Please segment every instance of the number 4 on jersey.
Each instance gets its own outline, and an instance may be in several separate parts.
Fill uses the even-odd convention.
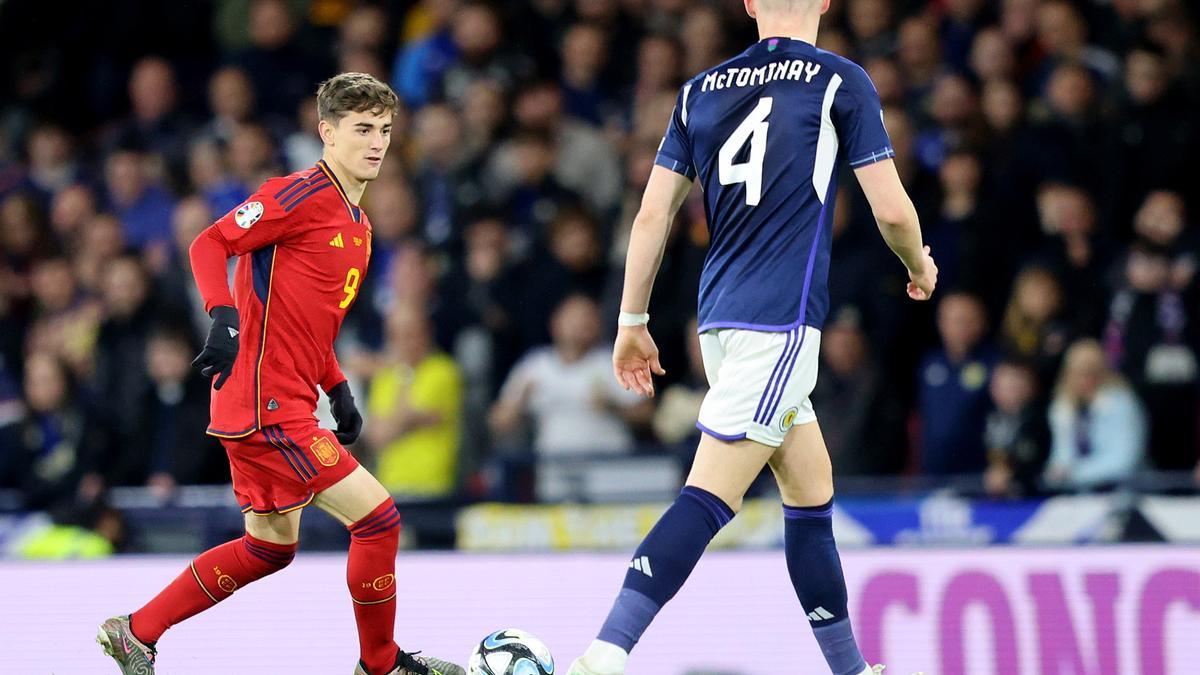
[[[772,110],[773,97],[764,97],[759,100],[757,105],[733,132],[719,150],[718,178],[723,186],[744,182],[746,193],[746,205],[755,207],[761,199],[763,166],[769,124],[766,120]],[[750,149],[748,161],[734,165],[733,160],[745,144],[748,138],[750,142]]]

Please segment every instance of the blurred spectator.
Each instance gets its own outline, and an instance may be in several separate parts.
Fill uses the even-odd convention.
[[[50,212],[50,224],[59,242],[66,251],[73,253],[77,251],[82,228],[97,212],[96,196],[90,187],[80,184],[74,184],[55,193],[51,201]]]
[[[269,92],[270,96],[262,96],[259,101],[261,112],[290,116],[300,101],[312,92],[321,80],[333,74],[329,62],[318,50],[305,49],[298,36],[296,21],[284,0],[254,0],[251,7],[249,24],[251,44],[235,56],[234,62],[247,73],[256,92]]]
[[[1101,47],[1088,43],[1087,27],[1082,16],[1076,6],[1067,0],[1045,0],[1036,7],[1036,36],[1038,44],[1045,55],[1044,68],[1054,68],[1065,61],[1083,64],[1091,74],[1101,79],[1108,79],[1114,75],[1120,65],[1111,53]]]
[[[417,150],[414,183],[421,198],[421,231],[426,242],[435,247],[449,247],[457,233],[454,225],[463,213],[479,203],[484,196],[476,175],[477,169],[464,154],[461,142],[461,121],[454,109],[447,105],[431,105],[422,109],[415,117],[415,143]]]
[[[295,128],[283,141],[281,150],[286,163],[286,171],[292,173],[312,167],[322,156],[324,148],[323,143],[318,134],[319,119],[315,95],[304,98],[297,106],[295,113]],[[400,122],[398,110],[392,137],[399,137],[408,129]]]
[[[443,99],[455,103],[461,103],[469,86],[478,79],[490,79],[510,90],[532,74],[534,65],[524,53],[511,47],[505,40],[504,29],[497,8],[492,3],[472,0],[462,3],[452,17],[450,33],[459,56],[446,69],[436,90]]]
[[[553,137],[546,131],[523,131],[516,136],[506,150],[496,153],[496,159],[489,168],[489,175],[497,177],[504,176],[505,180],[491,180],[485,181],[492,193],[492,202],[505,210],[509,220],[517,229],[517,249],[527,253],[541,240],[543,233],[561,209],[582,203],[580,196],[564,186],[554,175],[555,149]]]
[[[731,56],[727,39],[726,24],[728,19],[717,6],[705,4],[695,4],[687,10],[680,28],[679,35],[684,51],[683,71],[690,76],[717,65]]]
[[[1032,265],[1021,270],[1013,283],[1013,291],[1004,314],[1001,330],[1001,342],[1005,349],[1030,363],[1042,384],[1048,385],[1056,376],[1062,354],[1072,338],[1071,331],[1061,318],[1064,307],[1063,291],[1055,276],[1044,267]]]
[[[1150,425],[1149,448],[1154,465],[1161,469],[1188,469],[1197,462],[1197,442],[1196,413],[1200,406],[1200,369],[1197,358],[1200,336],[1191,308],[1196,304],[1191,268],[1181,275],[1164,249],[1147,244],[1135,244],[1127,256],[1123,282],[1113,297],[1104,336],[1104,344],[1109,364],[1125,376],[1146,406]]]
[[[583,211],[564,209],[548,224],[544,249],[539,248],[521,269],[521,283],[523,287],[519,303],[522,319],[518,329],[523,346],[529,347],[546,342],[549,335],[545,332],[551,312],[566,297],[572,294],[582,294],[598,301],[608,278],[594,220]]]
[[[1047,238],[1037,258],[1055,272],[1065,293],[1073,301],[1065,308],[1064,317],[1073,335],[1096,334],[1102,322],[1102,309],[1106,296],[1105,278],[1108,264],[1108,253],[1103,238],[1097,234],[1094,203],[1086,191],[1079,187],[1051,183],[1043,186],[1038,193],[1038,207],[1042,229]]]
[[[467,155],[479,161],[487,160],[499,142],[502,126],[507,120],[508,110],[506,92],[493,80],[478,80],[469,87],[462,105],[463,139]]]
[[[108,505],[100,503],[86,506],[61,504],[49,511],[53,521],[23,534],[20,539],[12,544],[10,551],[16,558],[28,560],[80,560],[106,558],[123,549],[126,537],[126,529],[124,517],[120,511]]]
[[[1096,340],[1087,339],[1074,342],[1067,351],[1050,410],[1051,450],[1044,479],[1052,488],[1085,489],[1111,486],[1128,478],[1142,461],[1147,436],[1146,419],[1140,403],[1128,384],[1107,365],[1103,350]]]
[[[248,76],[244,70],[235,66],[225,66],[211,76],[208,87],[208,104],[212,117],[197,133],[198,138],[222,144],[227,143],[231,140],[239,126],[252,121],[255,112],[256,100],[255,92]]]
[[[438,93],[437,89],[447,69],[459,58],[460,50],[452,36],[451,29],[452,20],[460,4],[457,0],[426,0],[413,9],[420,14],[419,22],[427,25],[419,29],[423,35],[407,35],[393,65],[392,85],[406,105],[418,108],[425,105]]]
[[[169,192],[152,178],[146,167],[148,159],[144,154],[132,149],[122,149],[111,154],[106,163],[105,173],[108,201],[123,227],[124,241],[131,246],[141,249],[149,245],[162,246],[170,239],[169,223],[174,204]]]
[[[77,397],[75,382],[62,362],[48,353],[34,352],[26,358],[24,383],[27,414],[22,427],[25,456],[18,462],[27,507],[42,508],[72,497],[82,467],[86,429],[84,415]]]
[[[523,418],[528,415],[533,423],[533,448],[540,457],[556,457],[597,453],[618,454],[630,451],[634,443],[630,425],[647,423],[653,410],[651,402],[621,388],[612,375],[611,351],[599,345],[600,318],[596,303],[585,296],[572,295],[557,306],[551,319],[552,346],[539,347],[526,354],[513,368],[490,415],[490,422],[495,434],[508,435],[517,430]]]
[[[31,281],[34,309],[26,346],[27,352],[43,351],[57,358],[77,376],[83,376],[91,372],[93,352],[96,342],[101,309],[95,301],[80,292],[69,260],[64,257],[50,257],[38,261],[33,267]]]
[[[567,114],[592,125],[600,125],[604,120],[607,107],[615,104],[612,100],[612,93],[602,79],[608,55],[607,36],[599,26],[593,24],[579,23],[570,27],[563,38],[561,49],[562,71],[563,108]]]
[[[180,111],[178,105],[178,87],[174,67],[162,57],[148,56],[135,63],[129,78],[128,87],[131,115],[109,132],[108,149],[134,148],[153,153],[166,161],[168,167],[177,170],[183,166],[191,124]]]
[[[85,465],[86,473],[80,485],[80,495],[86,502],[94,499],[106,486],[142,484],[147,479],[148,457],[138,441],[143,415],[141,407],[151,386],[145,366],[147,335],[155,319],[146,272],[137,258],[128,255],[111,260],[104,272],[103,292],[104,317],[97,342],[96,363],[90,386],[94,398],[91,423],[94,436]]]
[[[983,438],[988,403],[987,388],[996,356],[994,349],[984,341],[989,326],[984,305],[978,297],[964,292],[952,292],[943,296],[937,311],[937,328],[943,345],[926,355],[919,369],[920,445],[920,465],[922,473],[935,475],[976,473],[982,471],[986,463]]]
[[[904,417],[903,409],[873,359],[867,338],[861,326],[862,318],[856,307],[847,306],[840,309],[826,326],[821,336],[821,374],[812,395],[813,403],[822,413],[820,426],[836,475],[871,475],[900,473],[905,460]]]
[[[1006,360],[999,363],[994,368],[989,390],[993,410],[988,414],[984,440],[988,462],[984,477],[985,489],[989,495],[1000,497],[1028,496],[1037,492],[1037,486],[1047,455],[1048,437],[1043,408],[1038,405],[1038,381],[1034,369],[1024,361]]]
[[[620,162],[608,141],[596,129],[564,115],[563,94],[557,86],[544,81],[521,91],[514,102],[514,116],[519,128],[547,139],[550,144],[553,180],[567,190],[583,197],[588,207],[597,213],[606,213],[617,205],[621,186]],[[488,173],[489,181],[499,184],[500,191],[511,190],[513,182],[522,182],[522,173],[511,171],[514,164],[520,165],[530,160],[520,156],[513,158],[508,155],[522,152],[522,136],[518,136],[513,143],[500,146]]]
[[[154,329],[146,339],[145,368],[151,384],[138,408],[143,414],[136,441],[139,452],[146,457],[148,475],[147,484],[160,499],[170,496],[177,485],[203,484],[229,482],[229,474],[226,459],[219,442],[205,435],[209,419],[209,382],[190,367],[192,358],[199,350],[193,342],[190,331],[182,327],[163,325]]]
[[[195,336],[206,335],[212,320],[204,309],[204,303],[194,282],[190,266],[189,248],[198,235],[215,221],[214,214],[202,198],[193,196],[182,199],[177,205],[172,217],[173,237],[173,249],[170,257],[171,263],[166,269],[159,272],[156,280],[158,297],[178,321],[190,323]]]
[[[1188,110],[1187,97],[1171,79],[1164,50],[1150,44],[1140,44],[1128,53],[1118,111],[1110,130],[1111,155],[1106,158],[1105,166],[1109,181],[1106,186],[1117,223],[1122,226],[1129,221],[1141,197],[1151,190],[1165,186],[1181,191],[1186,189],[1186,178],[1191,172],[1191,163],[1200,144],[1200,126]]]
[[[688,369],[681,382],[663,387],[652,420],[652,426],[658,440],[690,456],[694,454],[700,433],[696,425],[701,404],[708,390],[708,386],[699,339],[697,319],[693,317],[688,322],[686,333],[690,339],[686,343]]]
[[[457,484],[463,403],[463,383],[459,368],[452,358],[437,351],[433,344],[431,327],[422,307],[403,305],[394,308],[387,318],[387,346],[369,388],[367,408],[371,420],[366,429],[366,437],[376,454],[375,474],[390,492],[410,497],[443,497],[452,494]]]
[[[27,143],[29,161],[28,180],[44,205],[49,203],[52,196],[72,185],[84,177],[83,168],[75,156],[72,139],[63,128],[49,124],[44,124],[34,129],[30,134]]]
[[[846,11],[850,33],[857,46],[857,58],[864,62],[873,58],[892,54],[896,46],[896,38],[892,29],[892,3],[887,0],[849,0]]]
[[[218,143],[210,140],[199,140],[191,146],[188,164],[188,176],[192,188],[205,201],[212,213],[223,214],[238,207],[249,193],[249,188],[236,179],[230,174],[226,159],[226,154]]]
[[[1037,144],[1028,149],[1033,170],[1042,177],[1063,182],[1080,184],[1093,189],[1104,183],[1099,169],[1108,163],[1102,163],[1099,149],[1103,147],[1104,129],[1098,116],[1096,86],[1087,70],[1074,62],[1065,62],[1050,72],[1045,92],[1038,109],[1039,118],[1031,131]]]

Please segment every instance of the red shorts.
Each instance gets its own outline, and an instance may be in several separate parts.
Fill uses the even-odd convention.
[[[308,505],[316,494],[336,484],[357,468],[360,464],[338,441],[332,432],[318,427],[315,420],[301,421],[262,427],[246,437],[234,439],[220,439],[226,450],[230,463],[234,493],[242,511],[263,515],[288,512]]]

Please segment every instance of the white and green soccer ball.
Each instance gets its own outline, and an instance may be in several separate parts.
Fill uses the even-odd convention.
[[[505,629],[493,633],[484,638],[474,650],[468,662],[468,675],[555,675],[555,668],[553,658],[549,650],[543,642],[527,632],[517,629]]]

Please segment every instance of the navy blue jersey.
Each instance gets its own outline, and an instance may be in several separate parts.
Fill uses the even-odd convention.
[[[655,163],[701,182],[711,240],[700,283],[698,315],[700,330],[732,327],[768,331],[786,331],[803,324],[821,329],[828,309],[827,285],[837,168],[844,157],[853,168],[895,156],[884,125],[878,93],[863,69],[849,60],[793,38],[767,38],[732,59],[689,80],[682,89]]]

